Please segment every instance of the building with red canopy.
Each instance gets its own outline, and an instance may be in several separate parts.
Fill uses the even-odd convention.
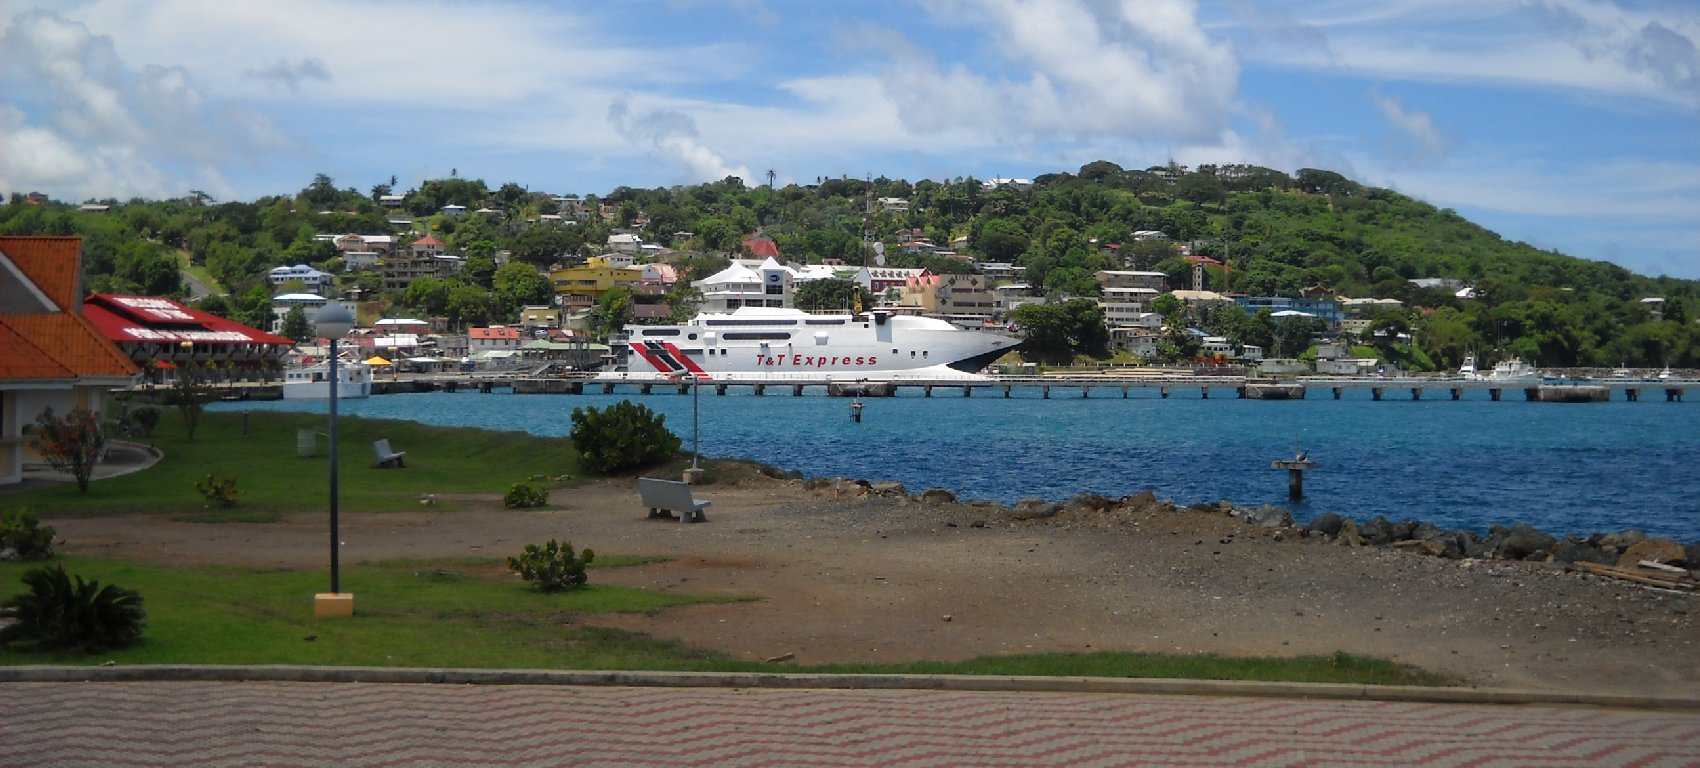
[[[281,380],[285,356],[294,345],[292,340],[237,323],[163,297],[93,294],[84,299],[83,315],[146,373],[150,383],[162,383],[176,377],[172,372],[191,368],[208,382]]]

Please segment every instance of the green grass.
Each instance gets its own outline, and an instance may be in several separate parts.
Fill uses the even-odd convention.
[[[175,255],[179,263],[180,271],[186,273],[207,287],[214,295],[225,295],[227,291],[218,280],[214,278],[206,267],[191,265],[191,256],[187,250],[178,250]]]
[[[73,574],[142,593],[149,623],[139,645],[94,656],[63,656],[12,651],[0,653],[0,664],[92,664],[112,660],[122,664],[273,664],[518,668],[680,668],[714,656],[636,634],[584,627],[581,617],[598,614],[653,611],[676,605],[737,599],[665,594],[593,583],[584,589],[544,595],[510,573],[499,559],[410,560],[346,566],[340,587],[356,595],[355,617],[319,620],[312,616],[312,595],[329,590],[325,571],[281,570],[207,566],[185,567],[80,558],[57,559]],[[21,574],[39,563],[0,563],[0,597],[22,591]]]
[[[57,559],[73,574],[141,592],[150,622],[138,646],[91,656],[66,656],[12,651],[0,652],[0,664],[198,664],[670,670],[738,672],[783,670],[820,673],[1081,676],[1250,680],[1401,685],[1447,685],[1456,681],[1393,662],[1344,654],[1286,659],[1105,653],[983,657],[960,662],[796,666],[737,660],[712,652],[629,632],[585,625],[588,618],[601,614],[657,611],[683,604],[739,600],[652,592],[595,584],[581,590],[546,595],[515,578],[497,558],[462,557],[446,559],[409,559],[348,566],[343,571],[342,588],[356,595],[355,617],[319,620],[312,617],[312,595],[328,589],[324,571],[168,566],[88,558]],[[0,562],[0,600],[22,590],[21,574],[39,563]],[[598,558],[593,570],[645,562],[644,558]]]
[[[30,508],[42,516],[90,516],[153,512],[201,522],[270,521],[283,512],[324,508],[329,494],[325,438],[318,438],[318,457],[297,457],[297,429],[325,430],[323,414],[256,412],[245,415],[231,412],[203,413],[194,440],[189,441],[177,410],[167,407],[153,436],[142,441],[160,447],[165,458],[146,471],[95,481],[84,495],[71,483],[0,495],[0,508]],[[422,495],[437,495],[440,509],[457,509],[456,494],[503,494],[511,484],[539,476],[567,479],[542,483],[551,487],[574,482],[580,475],[570,440],[509,432],[426,426],[414,422],[339,417],[339,509],[351,512],[417,511]],[[193,484],[211,471],[236,478],[239,504],[228,508],[208,508]],[[407,469],[376,469],[370,443],[387,437],[394,448],[407,452]]]

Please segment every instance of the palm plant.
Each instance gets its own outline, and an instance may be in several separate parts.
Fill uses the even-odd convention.
[[[0,629],[0,648],[16,643],[33,643],[39,650],[96,652],[128,645],[140,636],[146,622],[143,600],[137,592],[112,585],[101,586],[98,582],[68,575],[62,565],[51,569],[41,568],[26,572],[22,579],[29,589],[9,599],[4,605],[14,613],[15,622]]]

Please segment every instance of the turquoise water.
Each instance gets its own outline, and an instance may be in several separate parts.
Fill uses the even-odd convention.
[[[1368,392],[1348,391],[1344,398],[1277,402],[1199,398],[1196,390],[1179,390],[1167,401],[1152,392],[1104,390],[1089,398],[1058,388],[1045,400],[1037,390],[1017,391],[1009,400],[989,391],[965,399],[957,390],[866,399],[862,423],[851,422],[849,401],[813,393],[797,398],[784,389],[759,397],[738,388],[721,397],[706,388],[697,403],[702,454],[750,458],[809,475],[902,481],[912,492],[942,486],[965,497],[1010,502],[1031,496],[1060,501],[1082,490],[1115,497],[1145,489],[1181,503],[1231,501],[1245,506],[1266,503],[1290,506],[1302,521],[1327,510],[1362,520],[1378,514],[1482,532],[1491,524],[1527,523],[1556,534],[1637,529],[1686,541],[1700,539],[1700,403],[1547,404],[1489,400],[1485,392],[1467,393],[1464,400],[1372,400]],[[570,411],[632,399],[666,416],[666,425],[691,445],[693,397],[669,392],[650,395],[531,395],[460,393],[388,395],[344,402],[341,413],[561,436],[571,431]],[[1268,469],[1270,459],[1292,457],[1297,442],[1319,466],[1306,477],[1306,501],[1288,505],[1286,472]],[[326,410],[324,401],[220,403],[221,410]],[[410,452],[430,452],[432,446],[397,446]]]

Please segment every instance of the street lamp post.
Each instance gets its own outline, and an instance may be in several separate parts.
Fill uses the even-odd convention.
[[[693,372],[679,373],[680,377],[689,375],[691,383],[693,403],[693,419],[692,436],[693,454],[691,467],[683,472],[683,481],[688,484],[695,484],[700,481],[704,472],[699,466],[700,450],[699,432],[700,374]]]
[[[315,615],[320,617],[353,615],[353,594],[341,593],[339,575],[339,518],[338,450],[337,413],[339,396],[338,341],[354,327],[354,317],[341,302],[328,302],[319,312],[315,319],[316,333],[329,339],[328,384],[328,425],[330,562],[331,592],[315,595]]]

